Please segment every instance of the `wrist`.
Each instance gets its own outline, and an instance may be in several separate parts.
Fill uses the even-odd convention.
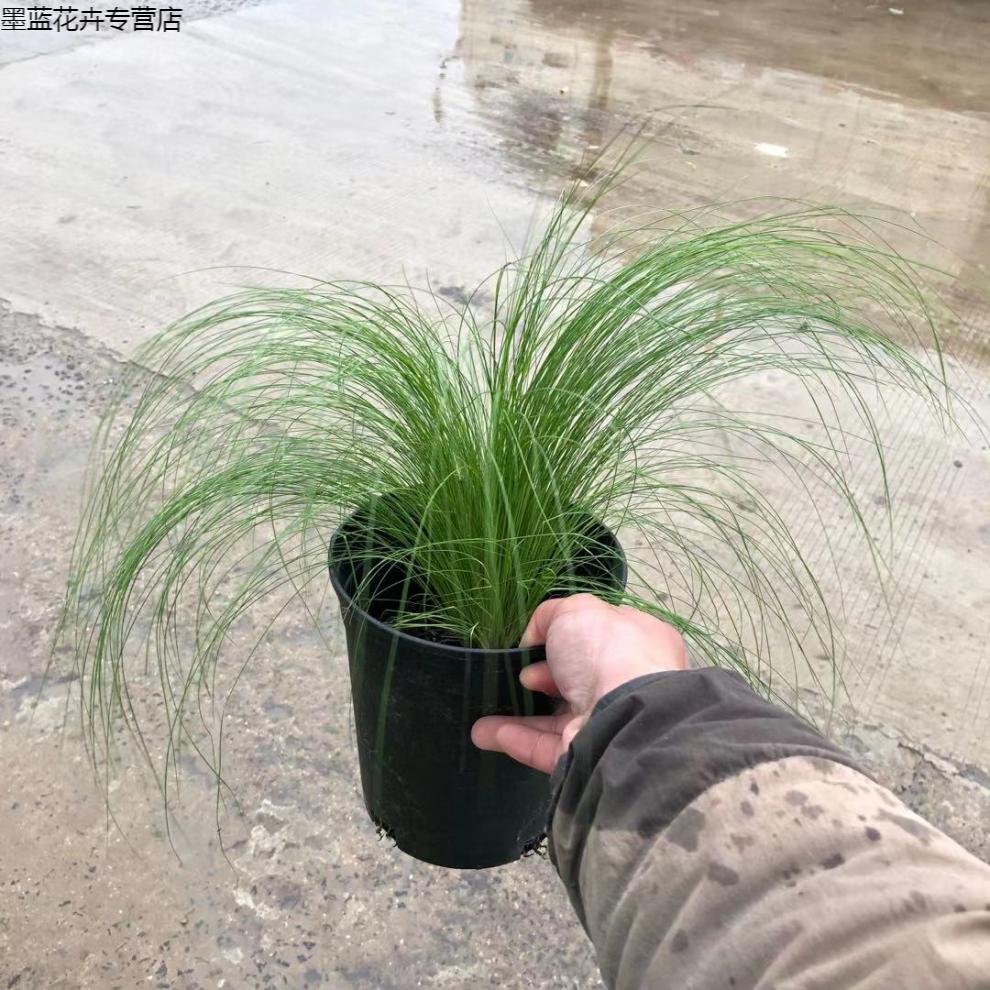
[[[639,661],[627,664],[615,665],[600,673],[597,681],[593,699],[592,708],[598,704],[604,697],[630,681],[649,675],[663,672],[670,669],[659,664],[651,663],[647,661]]]

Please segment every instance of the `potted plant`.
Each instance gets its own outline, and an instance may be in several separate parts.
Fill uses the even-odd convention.
[[[465,306],[450,306],[431,294],[360,284],[316,283],[297,288],[243,291],[191,314],[144,345],[114,394],[99,437],[60,630],[78,665],[85,727],[97,753],[110,748],[120,725],[133,730],[159,775],[175,769],[179,743],[196,738],[190,714],[208,693],[231,627],[262,598],[302,596],[333,583],[346,628],[363,790],[371,818],[409,853],[445,866],[480,867],[513,860],[540,841],[546,796],[546,778],[470,746],[470,726],[480,714],[549,711],[547,700],[521,689],[517,673],[540,654],[515,648],[534,607],[548,596],[582,590],[645,607],[680,628],[699,660],[733,666],[765,691],[778,691],[757,630],[772,621],[808,650],[808,629],[831,657],[833,631],[826,602],[791,530],[723,439],[740,441],[752,455],[800,466],[839,493],[856,519],[863,522],[835,439],[840,395],[881,462],[884,452],[868,394],[877,383],[913,390],[943,410],[946,395],[938,352],[931,368],[901,344],[935,339],[918,268],[885,248],[865,221],[841,209],[792,204],[774,215],[717,224],[705,213],[671,215],[590,240],[584,233],[591,210],[616,176],[565,191],[530,252],[500,269]],[[766,368],[797,377],[813,397],[826,431],[818,441],[776,419],[746,417],[725,407],[725,384]],[[170,746],[158,762],[143,741],[128,675],[149,658],[159,673]],[[634,537],[623,553],[618,532]]]

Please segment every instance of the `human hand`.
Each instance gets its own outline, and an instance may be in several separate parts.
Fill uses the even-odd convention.
[[[499,751],[528,766],[550,774],[600,699],[621,684],[645,674],[685,669],[688,663],[683,638],[672,626],[631,607],[609,605],[591,594],[581,594],[545,601],[535,611],[519,644],[523,647],[546,645],[547,661],[528,665],[519,676],[525,688],[563,699],[561,710],[553,716],[490,716],[479,719],[472,728],[472,740],[480,749]]]

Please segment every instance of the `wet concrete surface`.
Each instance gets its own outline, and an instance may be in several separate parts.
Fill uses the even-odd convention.
[[[120,39],[120,35],[132,32],[134,8],[153,9],[151,24],[158,25],[158,11],[170,8],[181,13],[176,14],[180,32],[183,26],[205,18],[212,18],[269,1],[262,0],[187,0],[182,5],[111,2],[106,0],[97,0],[83,5],[77,5],[74,14],[70,5],[66,6],[67,14],[59,21],[54,7],[49,7],[47,18],[38,18],[52,23],[50,30],[7,28],[0,42],[0,67],[7,63],[48,55],[77,47]],[[80,11],[93,15],[88,22],[84,21]],[[149,24],[148,18],[142,15],[142,23]],[[114,19],[106,16],[114,10]]]
[[[74,527],[86,454],[107,390],[131,347],[169,319],[237,284],[283,278],[268,271],[425,282],[456,299],[521,243],[534,213],[584,155],[650,113],[643,162],[614,205],[620,213],[722,202],[727,216],[753,209],[752,197],[775,195],[851,203],[925,227],[937,246],[902,228],[896,246],[936,261],[955,314],[943,323],[956,386],[989,419],[987,258],[990,175],[990,3],[952,2],[904,7],[858,3],[552,3],[528,0],[330,5],[301,1],[198,7],[180,36],[128,36],[24,54],[0,32],[0,385],[0,988],[203,987],[599,987],[593,956],[548,863],[537,858],[484,874],[444,872],[408,860],[377,839],[360,805],[340,624],[328,608],[320,640],[301,614],[289,613],[270,636],[228,711],[225,761],[233,793],[222,815],[224,851],[217,838],[213,788],[190,761],[170,843],[162,828],[160,797],[137,771],[126,743],[111,797],[120,828],[107,827],[103,795],[89,776],[73,712],[70,671],[60,668],[38,697]],[[809,525],[805,544],[814,559],[837,551],[848,647],[845,668],[849,696],[835,733],[906,800],[980,855],[990,857],[990,576],[990,457],[978,435],[943,435],[907,400],[890,396],[886,415],[897,540],[886,604],[838,507],[829,543]],[[734,398],[742,408],[795,409],[794,389],[770,376],[741,385]],[[800,523],[801,497],[769,476],[766,484]],[[879,497],[879,480],[865,460],[855,475],[866,500]]]

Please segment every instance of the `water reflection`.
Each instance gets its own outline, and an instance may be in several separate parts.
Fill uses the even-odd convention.
[[[649,119],[646,164],[621,195],[626,203],[642,207],[676,208],[771,195],[849,204],[923,228],[939,246],[903,231],[896,247],[946,267],[954,279],[953,302],[963,309],[981,343],[987,336],[981,286],[990,240],[990,118],[976,111],[990,109],[990,79],[982,68],[990,40],[987,5],[950,3],[893,15],[886,6],[809,5],[777,0],[716,5],[630,0],[606,6],[583,0],[462,0],[457,51],[474,107],[510,159],[531,171],[565,172],[623,126]]]

